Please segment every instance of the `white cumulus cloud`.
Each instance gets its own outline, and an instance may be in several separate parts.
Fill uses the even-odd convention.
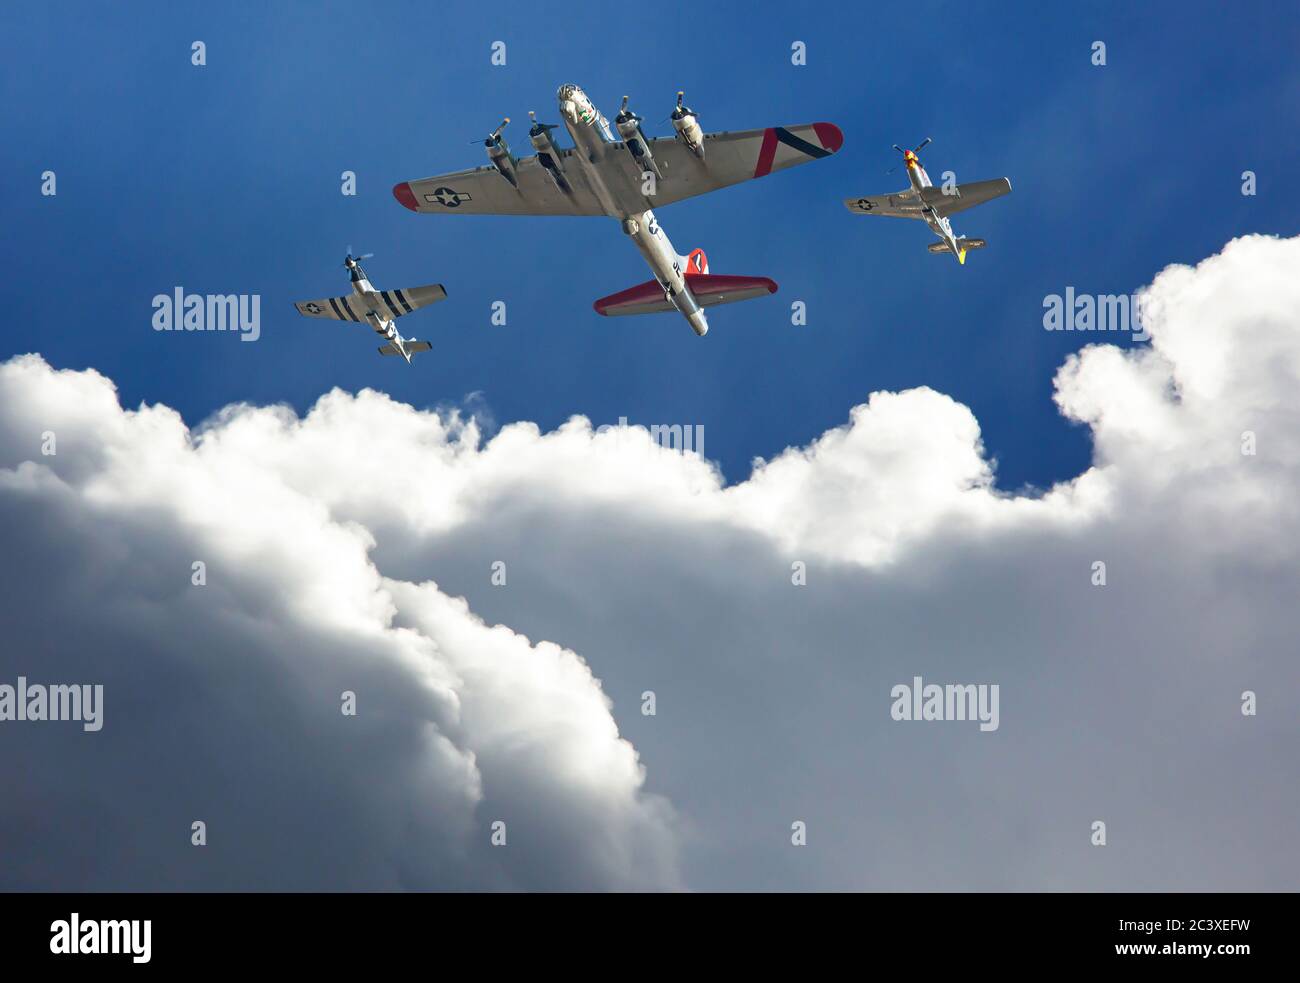
[[[412,408],[374,391],[326,393],[303,419],[284,407],[229,406],[193,431],[168,407],[121,408],[110,380],[24,356],[0,365],[0,541],[6,558],[0,679],[105,684],[105,728],[94,735],[56,724],[0,722],[0,778],[13,793],[0,808],[0,840],[18,860],[0,873],[2,886],[77,888],[439,888],[1294,889],[1300,869],[1290,842],[1300,808],[1294,764],[1300,465],[1300,239],[1242,238],[1198,266],[1166,269],[1147,290],[1149,347],[1087,346],[1055,378],[1060,411],[1092,430],[1096,455],[1088,471],[1037,496],[1000,491],[972,412],[933,389],[872,393],[842,426],[757,464],[749,480],[728,487],[708,461],[657,447],[642,427],[597,431],[579,416],[549,434],[526,422],[505,425],[486,443],[473,419]],[[999,684],[1000,728],[890,720],[890,688],[920,675],[928,682]],[[191,821],[208,823],[209,846],[190,846]],[[193,561],[207,564],[207,587],[190,585]],[[1258,717],[1240,713],[1245,690],[1258,694]],[[808,846],[790,844],[793,822],[807,823]],[[357,693],[357,716],[340,713],[342,692]],[[1096,820],[1109,827],[1105,848],[1088,840]],[[807,565],[807,586],[791,584],[794,562]],[[495,821],[505,822],[506,845],[490,843]],[[1096,562],[1106,563],[1106,587],[1091,583]]]

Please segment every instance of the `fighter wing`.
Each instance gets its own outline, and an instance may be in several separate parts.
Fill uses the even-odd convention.
[[[393,188],[394,197],[406,208],[420,213],[518,215],[605,215],[600,202],[585,180],[576,161],[568,160],[574,151],[561,152],[562,172],[571,190],[567,193],[559,189],[535,155],[519,160],[515,169],[518,185],[517,189],[491,165],[402,183]]]
[[[665,205],[828,156],[839,150],[843,142],[842,134],[835,124],[821,122],[804,125],[704,134],[704,159],[699,158],[684,144],[672,136],[647,141],[663,178],[657,183],[656,194],[648,199],[654,206]]]
[[[942,217],[948,216],[1010,193],[1012,187],[1006,177],[993,180],[976,182],[955,186],[949,194],[939,189],[933,189],[939,193],[930,198],[934,210]]]
[[[349,296],[343,296],[295,303],[296,310],[304,316],[316,318],[325,318],[343,321],[361,321],[349,304]]]
[[[371,310],[385,319],[392,319],[412,312],[416,309],[445,299],[447,293],[441,284],[435,284],[417,287],[381,290],[366,294],[364,299],[357,294],[311,301],[294,303],[297,310],[305,316],[363,323]]]
[[[915,189],[910,189],[894,194],[858,197],[844,200],[845,207],[858,214],[924,219],[924,204]]]
[[[424,286],[376,291],[365,295],[377,313],[386,318],[400,317],[422,307],[445,299],[446,292],[443,286],[438,284]]]

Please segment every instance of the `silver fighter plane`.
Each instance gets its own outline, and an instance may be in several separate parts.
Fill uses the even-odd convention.
[[[350,274],[352,293],[348,295],[294,303],[296,308],[302,316],[366,323],[387,342],[378,348],[380,355],[401,355],[410,365],[412,355],[431,350],[430,342],[402,338],[396,327],[396,320],[418,308],[443,300],[447,296],[444,287],[439,284],[380,291],[371,284],[358,261],[374,255],[368,254],[353,258],[350,246],[344,264]]]
[[[953,232],[949,216],[1011,192],[1010,181],[1006,178],[935,188],[916,154],[932,141],[927,138],[912,151],[893,145],[903,156],[911,187],[895,194],[844,199],[844,204],[853,212],[865,215],[882,215],[924,220],[941,241],[927,246],[931,253],[951,252],[963,265],[968,251],[986,246],[985,239],[959,237]]]
[[[615,122],[617,134],[578,85],[565,84],[557,91],[558,109],[574,147],[559,147],[552,134],[558,125],[534,121],[528,135],[536,155],[516,159],[501,135],[508,118],[484,140],[489,165],[395,185],[393,195],[404,207],[420,213],[457,214],[608,216],[616,219],[651,268],[655,279],[595,301],[596,312],[609,316],[674,311],[681,313],[700,337],[709,329],[703,308],[775,293],[777,285],[766,277],[711,275],[702,249],[683,256],[675,251],[651,209],[834,154],[842,145],[841,131],[828,123],[705,134],[680,92],[671,115],[673,137],[647,138],[641,128],[642,118],[628,109],[626,96]]]

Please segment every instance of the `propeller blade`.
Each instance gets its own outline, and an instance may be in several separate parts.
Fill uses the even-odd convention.
[[[497,143],[503,130],[510,121],[509,117],[507,117],[492,131],[491,131],[483,141],[484,146],[491,146]],[[476,139],[469,141],[470,145],[480,142]]]
[[[557,128],[558,124],[549,124],[540,122],[536,119],[536,115],[534,111],[529,111],[529,115],[533,125],[529,135],[534,135],[541,132],[547,132]]]
[[[693,117],[698,120],[698,115],[683,103],[684,97],[684,91],[679,90],[677,97],[677,103],[675,108],[670,114],[670,119],[675,120],[680,120],[688,117]]]
[[[628,107],[629,97],[624,94],[620,108],[619,117],[624,120],[630,119],[639,123],[643,121],[643,117],[630,111]]]
[[[931,142],[931,138],[929,136],[924,140],[915,148],[914,153],[919,151]]]

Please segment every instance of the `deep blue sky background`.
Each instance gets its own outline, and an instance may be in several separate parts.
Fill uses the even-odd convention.
[[[1071,285],[1085,293],[1129,293],[1170,262],[1197,262],[1242,232],[1297,233],[1300,144],[1300,14],[1296,4],[792,4],[762,1],[739,4],[221,4],[158,3],[6,5],[0,17],[4,294],[0,358],[36,349],[58,367],[95,367],[117,381],[124,404],[163,401],[195,423],[229,401],[286,402],[303,412],[328,388],[376,387],[421,407],[459,403],[478,390],[498,423],[527,418],[549,429],[578,412],[598,423],[700,423],[730,482],[746,477],[750,460],[814,438],[874,390],[930,385],[974,409],[1005,489],[1070,477],[1088,464],[1087,434],[1061,420],[1051,402],[1051,376],[1067,352],[1100,338],[1043,331],[1042,299]],[[679,252],[703,245],[714,271],[770,275],[782,286],[776,297],[715,310],[703,341],[676,315],[603,320],[590,309],[593,299],[649,278],[644,264],[610,219],[417,217],[393,201],[393,183],[483,163],[482,147],[469,144],[508,114],[514,150],[527,153],[526,110],[558,122],[553,92],[561,82],[577,81],[611,117],[625,92],[657,136],[680,86],[709,131],[830,120],[842,127],[846,145],[835,157],[657,212]],[[949,168],[963,181],[1009,175],[1014,194],[956,218],[957,231],[990,240],[964,267],[924,251],[932,238],[920,223],[852,217],[840,199],[903,187],[890,144],[911,144],[934,137],[923,158],[934,179]],[[379,254],[366,267],[381,288],[443,282],[450,299],[402,321],[403,330],[435,344],[413,367],[375,355],[375,336],[362,327],[299,318],[290,302],[346,292],[341,260],[347,244]],[[194,293],[261,293],[263,340],[251,345],[226,334],[154,333],[150,299],[179,285]],[[338,193],[343,169],[359,174],[358,197]],[[40,173],[57,171],[58,197],[40,196]],[[810,324],[790,326],[789,304],[805,300]],[[1239,194],[1244,169],[1258,173],[1258,197]],[[491,302],[507,301],[508,326],[489,324]],[[1108,66],[1090,65],[1092,41],[1107,42]],[[192,41],[207,43],[207,67],[190,66]],[[507,42],[507,67],[490,65],[490,44]],[[807,67],[789,64],[794,40],[808,44]]]

